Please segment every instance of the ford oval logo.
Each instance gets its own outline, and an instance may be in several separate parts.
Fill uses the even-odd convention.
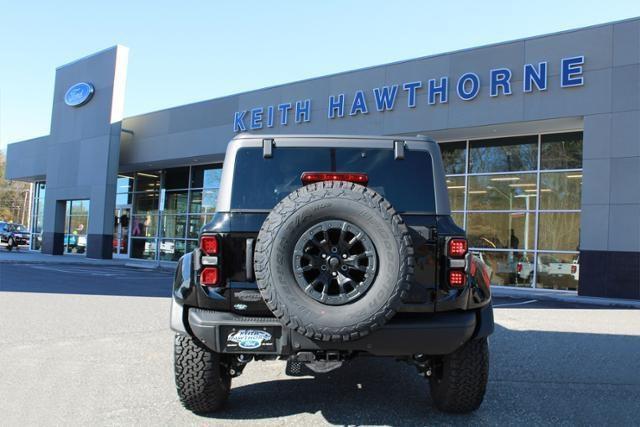
[[[94,93],[94,87],[91,83],[81,82],[73,85],[69,88],[65,94],[64,99],[65,103],[69,106],[74,107],[78,107],[87,103],[92,97]]]

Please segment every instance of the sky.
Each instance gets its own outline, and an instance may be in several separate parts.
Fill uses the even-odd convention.
[[[117,0],[101,1],[22,1],[0,0],[0,150],[9,143],[49,134],[55,68],[118,43],[130,48],[125,104],[125,117],[260,88],[354,69],[640,16],[640,1],[575,1],[571,0],[501,1],[316,1],[167,1]]]

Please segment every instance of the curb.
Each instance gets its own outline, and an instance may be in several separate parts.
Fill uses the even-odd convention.
[[[122,267],[153,271],[164,271],[171,272],[175,268],[167,266],[147,265],[135,263],[108,263],[92,262],[70,261],[65,261],[63,262],[51,260],[14,260],[0,259],[0,264],[35,265],[52,265],[63,266],[67,265],[72,266],[99,267]]]
[[[570,291],[545,290],[522,288],[503,287],[494,285],[491,289],[493,296],[507,298],[519,299],[524,298],[528,298],[540,300],[554,301],[586,305],[636,309],[640,309],[640,300],[631,300],[583,296],[579,296],[576,292]]]

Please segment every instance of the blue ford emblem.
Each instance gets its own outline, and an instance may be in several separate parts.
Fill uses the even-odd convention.
[[[69,88],[65,94],[64,99],[65,103],[69,106],[78,107],[87,103],[92,97],[94,93],[94,87],[91,83],[81,82],[73,85]]]

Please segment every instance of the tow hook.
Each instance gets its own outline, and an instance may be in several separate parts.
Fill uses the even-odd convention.
[[[253,356],[248,356],[244,354],[239,354],[235,360],[233,360],[229,367],[229,375],[232,377],[237,377],[241,375],[245,367],[251,360]]]

